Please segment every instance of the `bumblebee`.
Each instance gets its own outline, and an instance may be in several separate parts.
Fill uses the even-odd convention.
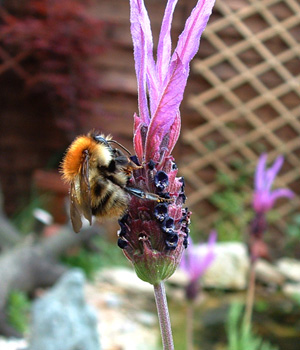
[[[91,223],[93,214],[97,219],[118,217],[122,216],[126,211],[131,195],[144,199],[160,202],[171,201],[155,194],[146,192],[138,188],[128,187],[128,183],[132,175],[133,171],[142,168],[130,158],[131,154],[126,148],[116,141],[110,136],[105,136],[95,131],[91,131],[86,135],[80,136],[75,139],[68,149],[61,165],[61,171],[64,181],[70,185],[70,217],[74,231],[78,233],[82,226],[82,215]]]

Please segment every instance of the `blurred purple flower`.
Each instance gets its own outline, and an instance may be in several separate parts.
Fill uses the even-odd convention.
[[[199,294],[200,288],[199,280],[212,263],[215,258],[215,252],[214,252],[217,235],[216,231],[212,231],[209,236],[208,243],[206,244],[200,244],[194,245],[191,239],[189,237],[189,248],[184,254],[180,264],[180,268],[187,273],[189,277],[189,281],[186,287],[185,292],[187,300],[192,301],[196,299]]]
[[[197,244],[193,243],[189,236],[189,249],[187,249],[183,255],[182,259],[180,263],[180,268],[187,273],[191,282],[197,281],[198,282],[205,272],[210,266],[215,258],[215,246],[217,238],[217,232],[214,230],[210,233],[207,245],[203,243]]]
[[[276,176],[280,169],[282,165],[284,160],[283,156],[278,156],[273,165],[267,170],[266,169],[267,154],[262,154],[259,159],[256,170],[254,186],[255,186],[252,205],[256,213],[265,213],[272,209],[274,205],[276,200],[281,197],[293,198],[294,194],[291,190],[283,188],[278,189],[271,191],[272,186]]]
[[[134,146],[137,157],[134,161],[142,166],[135,172],[127,185],[140,189],[146,193],[153,193],[161,198],[157,201],[153,200],[148,201],[131,196],[128,212],[119,222],[121,227],[119,234],[119,245],[128,259],[133,263],[137,274],[141,279],[155,285],[171,276],[180,262],[183,250],[187,245],[191,212],[187,208],[183,208],[186,198],[184,191],[184,179],[177,176],[178,170],[171,153],[179,136],[181,123],[179,108],[189,73],[189,63],[198,50],[201,35],[206,25],[215,0],[199,0],[186,22],[185,27],[178,40],[177,45],[172,55],[171,50],[172,46],[170,33],[173,14],[177,0],[168,0],[163,19],[158,44],[156,62],[153,56],[153,43],[150,22],[143,0],[130,0],[130,9],[131,31],[134,49],[135,68],[137,78],[139,115],[134,114]]]

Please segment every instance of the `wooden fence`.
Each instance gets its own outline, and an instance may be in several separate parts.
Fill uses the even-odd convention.
[[[200,92],[188,96],[188,105],[198,113],[199,125],[183,132],[183,140],[189,147],[189,157],[182,168],[186,181],[189,185],[189,205],[200,215],[196,217],[198,227],[205,230],[214,226],[218,213],[210,200],[211,196],[222,188],[215,177],[219,171],[236,176],[236,172],[232,168],[232,162],[237,160],[253,171],[259,155],[263,152],[268,152],[270,162],[279,154],[285,154],[285,164],[275,185],[292,188],[298,196],[292,201],[281,201],[277,207],[281,220],[299,210],[300,178],[300,14],[300,2],[293,0],[238,0],[217,0],[214,10],[214,14],[203,36],[202,43],[207,53],[197,60],[192,64],[192,70],[195,75],[193,79],[198,80]],[[276,223],[282,231],[286,226],[283,219]],[[200,173],[209,175],[203,177]]]

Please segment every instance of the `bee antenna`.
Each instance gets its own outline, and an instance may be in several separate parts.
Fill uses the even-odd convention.
[[[114,140],[107,140],[108,143],[114,143],[118,145],[120,147],[130,155],[131,155],[130,151],[126,149],[123,145],[118,142]]]

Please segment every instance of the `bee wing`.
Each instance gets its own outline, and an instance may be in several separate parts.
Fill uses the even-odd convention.
[[[82,212],[81,208],[78,201],[77,196],[76,198],[75,183],[73,182],[71,183],[70,196],[70,216],[72,224],[73,230],[77,233],[79,232],[82,226],[81,216]]]
[[[92,220],[91,198],[91,190],[89,180],[89,155],[86,151],[84,159],[82,163],[80,178],[80,206],[83,214],[85,218],[89,221],[91,226]]]

